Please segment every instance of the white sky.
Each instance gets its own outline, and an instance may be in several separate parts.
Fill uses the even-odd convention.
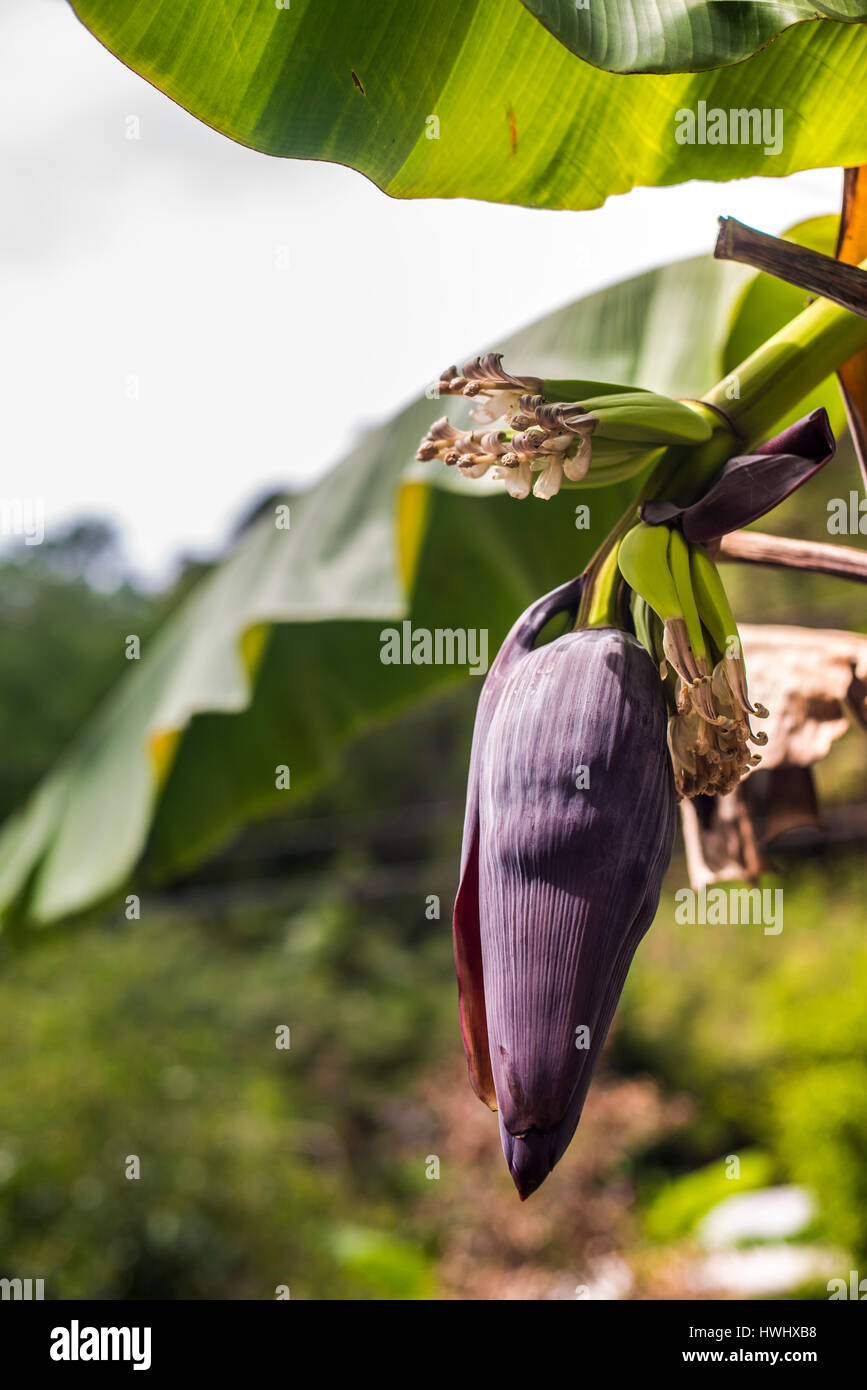
[[[792,178],[636,191],[590,213],[545,212],[458,200],[394,202],[355,172],[337,166],[272,159],[242,148],[204,127],[122,66],[82,28],[63,0],[3,0],[0,28],[0,440],[3,462],[2,498],[44,500],[47,532],[84,512],[118,521],[136,566],[153,583],[167,576],[179,551],[212,554],[251,501],[265,489],[315,478],[350,442],[360,427],[393,412],[451,361],[484,348],[536,315],[590,290],[663,261],[711,250],[720,212],[772,231],[839,206],[840,171],[817,171]],[[140,140],[125,138],[130,115],[140,121]]]

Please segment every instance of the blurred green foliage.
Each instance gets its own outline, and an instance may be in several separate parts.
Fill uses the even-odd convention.
[[[146,635],[158,617],[160,605],[135,590],[122,574],[120,548],[116,535],[104,524],[87,522],[72,528],[61,540],[30,547],[23,545],[0,561],[0,652],[0,743],[5,751],[0,772],[0,818],[13,811],[66,745],[125,665],[124,639],[127,634]],[[94,584],[112,584],[108,589]]]
[[[373,1298],[432,1296],[430,1237],[401,1225],[396,1201],[407,1185],[404,1156],[382,1161],[376,1107],[410,1081],[453,1022],[454,998],[447,922],[426,917],[426,896],[450,891],[435,865],[454,853],[459,807],[453,792],[473,714],[465,696],[414,716],[401,739],[359,746],[336,780],[283,825],[250,832],[220,860],[157,898],[140,884],[141,918],[128,920],[125,898],[79,926],[44,932],[23,952],[7,941],[0,955],[0,1048],[5,1078],[0,1097],[0,1246],[5,1266],[45,1278],[48,1298],[273,1298],[282,1284],[296,1297]],[[126,634],[148,635],[180,598],[192,567],[165,594],[144,595],[125,577],[118,540],[106,526],[77,527],[54,545],[20,550],[0,563],[4,589],[0,717],[7,722],[1,808],[6,812],[44,771],[122,670]],[[277,1049],[275,1029],[289,1026],[291,1048]],[[126,1177],[129,1157],[140,1158],[141,1178]],[[443,733],[464,727],[444,757]],[[407,816],[421,795],[423,814]]]
[[[45,1278],[48,1298],[274,1298],[281,1284],[295,1297],[425,1297],[433,1290],[431,1253],[410,1229],[397,1240],[399,1172],[370,1154],[377,1137],[375,1104],[417,1065],[435,1028],[447,961],[438,941],[412,951],[412,992],[408,956],[395,941],[386,967],[372,949],[377,923],[327,903],[303,916],[243,908],[244,931],[224,916],[166,914],[145,904],[141,921],[117,920],[54,936],[5,963],[0,991],[0,1039],[5,1077],[0,1111],[0,1242],[6,1265]],[[289,1050],[275,1046],[279,1026],[289,1026]],[[140,1159],[140,1178],[127,1176],[132,1157]],[[362,1213],[367,1229],[354,1232]]]
[[[761,926],[680,926],[675,920],[671,893],[664,896],[654,928],[642,947],[626,987],[613,1060],[627,1071],[636,1066],[697,1097],[695,1122],[679,1136],[679,1154],[663,1156],[689,1170],[698,1186],[663,1188],[646,1206],[646,1229],[655,1239],[676,1231],[681,1199],[690,1217],[701,1217],[701,1174],[692,1170],[715,1154],[721,1196],[730,1195],[733,1185],[724,1181],[724,1154],[745,1155],[756,1146],[774,1160],[767,1178],[804,1184],[816,1193],[821,1211],[815,1234],[867,1261],[867,937],[864,932],[867,868],[860,854],[826,852],[798,865],[788,864],[783,884],[783,930],[779,936],[764,936]],[[661,1163],[654,1175],[661,1184],[666,1174]],[[744,1163],[747,1185],[754,1185]]]
[[[717,1160],[685,1175],[668,1181],[645,1203],[644,1224],[648,1236],[654,1241],[665,1243],[677,1240],[692,1233],[700,1221],[714,1206],[732,1195],[732,1180],[727,1174],[725,1165]],[[773,1177],[773,1162],[767,1154],[754,1150],[740,1152],[736,1192],[741,1193],[766,1186]]]

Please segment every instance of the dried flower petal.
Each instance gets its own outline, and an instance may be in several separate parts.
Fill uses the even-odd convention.
[[[514,456],[514,463],[507,462],[510,456],[506,455],[502,462],[507,466],[499,467],[495,470],[494,476],[499,480],[504,481],[506,489],[510,496],[517,499],[524,499],[529,495],[533,485],[533,476],[529,460],[525,459],[521,460]]]
[[[566,478],[573,482],[580,482],[586,475],[590,467],[592,459],[592,444],[590,434],[581,439],[576,455],[564,457],[564,471]]]
[[[533,490],[535,496],[547,500],[554,496],[559,492],[563,477],[563,464],[559,458],[553,458],[537,478]]]

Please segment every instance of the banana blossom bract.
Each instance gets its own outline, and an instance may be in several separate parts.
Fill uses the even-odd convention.
[[[480,696],[471,759],[460,882],[453,916],[462,1031],[473,1089],[499,1114],[502,1145],[513,1180],[523,1200],[542,1183],[570,1143],[635,950],[653,920],[672,847],[676,797],[666,743],[667,713],[657,669],[639,641],[613,627],[571,631],[537,648],[534,644],[543,627],[558,613],[576,610],[582,582],[577,579],[536,602],[515,624],[492,666]]]

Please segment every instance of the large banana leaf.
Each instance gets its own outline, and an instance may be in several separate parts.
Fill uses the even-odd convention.
[[[735,63],[757,52],[791,25],[807,20],[863,21],[867,13],[865,0],[839,0],[824,5],[813,0],[684,0],[554,0],[523,0],[527,8],[574,53],[601,68],[622,73],[665,73],[702,70]]]
[[[867,163],[867,30],[860,24],[823,21],[792,24],[774,43],[743,62],[709,72],[625,76],[600,70],[576,57],[517,0],[292,0],[284,8],[266,0],[222,0],[214,5],[195,0],[70,0],[79,17],[114,54],[191,112],[227,136],[269,154],[336,161],[358,169],[394,197],[460,196],[546,207],[590,208],[636,185],[667,185],[687,180],[787,174],[800,168]],[[570,42],[574,19],[577,50],[598,61],[602,47],[613,66],[697,66],[699,52],[727,64],[793,20],[802,5],[679,0],[590,0],[589,11],[575,11],[574,0],[535,0],[535,9]],[[755,143],[701,143],[705,115],[714,110],[767,112],[768,133]],[[696,143],[678,143],[683,111],[696,115]],[[864,5],[839,2],[822,13],[864,11]],[[772,123],[782,111],[781,146],[777,149]]]
[[[315,781],[347,738],[409,703],[468,676],[453,666],[382,665],[380,633],[407,615],[414,627],[488,629],[491,657],[510,623],[532,598],[578,572],[625,506],[635,484],[564,493],[549,502],[482,495],[471,482],[453,484],[453,470],[431,464],[422,478],[412,460],[416,443],[444,403],[422,398],[368,437],[307,494],[291,501],[291,529],[279,529],[267,515],[246,534],[231,557],[201,584],[137,663],[51,777],[0,834],[0,908],[8,921],[48,922],[79,911],[118,891],[138,864],[157,877],[192,863],[250,817],[279,812]],[[500,343],[510,368],[555,377],[584,376],[628,382],[689,396],[700,393],[719,377],[731,309],[749,272],[703,258],[659,269],[577,302]],[[589,503],[590,531],[576,529],[574,507]],[[276,789],[277,766],[290,767],[291,789]]]

